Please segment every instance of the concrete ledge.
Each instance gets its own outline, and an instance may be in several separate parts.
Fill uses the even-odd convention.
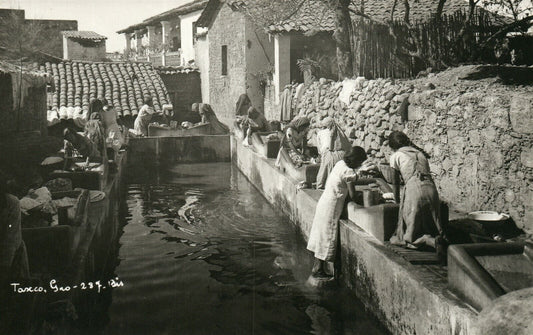
[[[412,265],[381,242],[358,227],[351,221],[341,219],[340,226],[341,256],[341,271],[343,280],[365,304],[387,327],[394,334],[469,334],[474,320],[477,315],[474,309],[460,300],[448,290],[446,276],[435,272],[446,272],[443,268],[438,266]],[[242,141],[231,138],[232,160],[256,188],[275,206],[283,211],[299,228],[307,240],[321,191],[305,189],[299,191],[296,186],[297,181],[284,174],[274,166],[274,159],[266,159],[242,145]]]
[[[168,162],[193,163],[198,162],[228,162],[231,160],[230,149],[230,140],[229,135],[203,135],[201,136],[167,137],[155,137],[133,138],[129,139],[128,156],[128,160],[130,164],[141,164],[159,162],[165,161]]]

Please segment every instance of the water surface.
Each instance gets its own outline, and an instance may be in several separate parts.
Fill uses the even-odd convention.
[[[125,285],[112,291],[112,301],[108,311],[109,322],[104,333],[112,334],[385,334],[383,328],[365,312],[362,306],[347,290],[341,289],[318,292],[304,286],[310,271],[312,258],[299,234],[289,220],[270,205],[236,168],[228,163],[178,165],[151,171],[129,171],[136,178],[128,180],[126,201],[128,212],[119,245],[119,260],[115,273]]]

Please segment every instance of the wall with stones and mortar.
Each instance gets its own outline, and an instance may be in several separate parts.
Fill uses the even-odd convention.
[[[208,39],[209,37],[209,96],[210,104],[220,120],[228,125],[232,124],[234,118],[236,101],[241,94],[246,91],[246,68],[245,55],[246,41],[245,16],[241,13],[233,11],[229,6],[223,5],[211,26],[209,28]],[[222,65],[221,52],[223,44],[227,46],[227,75],[222,75]]]
[[[390,153],[386,139],[392,130],[401,130],[407,133],[412,141],[431,155],[430,164],[441,198],[451,203],[452,208],[460,211],[491,210],[509,213],[520,227],[533,233],[533,86],[506,86],[495,80],[462,80],[478,70],[474,65],[450,70],[427,78],[407,81],[395,81],[388,79],[366,80],[362,78],[355,80],[355,88],[350,92],[348,105],[338,99],[344,83],[321,80],[312,84],[307,90],[299,104],[300,114],[310,116],[312,125],[311,136],[315,133],[318,122],[327,116],[333,116],[355,145],[363,146],[371,156],[384,161]],[[402,122],[402,108],[409,121]]]

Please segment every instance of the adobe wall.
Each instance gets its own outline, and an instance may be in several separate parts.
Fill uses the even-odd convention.
[[[220,121],[228,125],[233,123],[236,102],[238,98],[246,89],[246,69],[245,54],[246,42],[245,19],[244,15],[238,12],[234,12],[229,6],[223,5],[220,10],[214,21],[209,29],[209,99],[212,107]],[[227,75],[222,75],[222,67],[221,50],[223,45],[227,45]]]
[[[307,90],[299,104],[300,114],[311,117],[313,127],[328,115],[334,117],[355,145],[362,145],[374,158],[385,159],[389,150],[386,139],[392,130],[406,131],[412,141],[431,155],[430,164],[434,174],[441,198],[450,203],[453,209],[461,211],[488,210],[509,213],[520,227],[533,232],[533,85],[503,85],[504,78],[487,75],[482,67],[467,66],[447,71],[421,79],[395,82],[388,79],[366,80],[362,78],[352,81],[354,88],[348,91],[342,102],[343,83],[323,80],[314,83]],[[408,119],[402,122],[402,114]],[[533,70],[524,68],[525,72]]]

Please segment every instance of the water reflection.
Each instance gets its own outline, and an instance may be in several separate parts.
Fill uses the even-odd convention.
[[[109,312],[110,322],[104,331],[108,334],[366,334],[383,334],[382,328],[366,314],[357,300],[342,289],[320,293],[304,287],[312,260],[303,242],[290,222],[276,210],[272,208],[237,169],[226,163],[179,165],[164,169],[136,174],[138,178],[129,180],[127,202],[129,211],[120,241],[119,264],[115,271],[126,286],[114,290]]]

